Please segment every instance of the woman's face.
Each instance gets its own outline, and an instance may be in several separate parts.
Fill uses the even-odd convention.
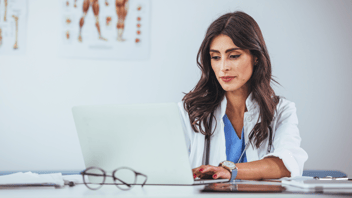
[[[225,35],[218,35],[211,42],[209,51],[211,60],[211,65],[214,72],[218,81],[222,87],[226,91],[235,91],[241,88],[247,88],[245,85],[251,77],[253,70],[253,57],[248,49],[241,49],[236,46],[233,42],[231,38]]]

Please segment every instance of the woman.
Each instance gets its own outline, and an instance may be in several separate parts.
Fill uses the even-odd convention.
[[[301,140],[297,126],[298,122],[294,103],[276,95],[270,83],[276,81],[272,78],[270,58],[259,26],[252,17],[242,12],[235,12],[223,15],[211,24],[202,43],[197,56],[197,63],[202,72],[201,78],[193,90],[186,94],[179,106],[183,118],[185,135],[194,177],[221,179],[268,179],[301,176],[303,171],[303,166],[308,157],[307,153],[299,146]]]

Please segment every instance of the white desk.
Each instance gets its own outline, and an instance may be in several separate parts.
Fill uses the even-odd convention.
[[[34,197],[38,198],[47,197],[73,197],[77,198],[82,197],[120,197],[118,198],[127,197],[131,198],[138,197],[184,197],[182,198],[191,197],[200,197],[205,198],[214,197],[218,198],[225,197],[266,197],[270,198],[281,197],[321,197],[339,197],[336,195],[302,194],[292,194],[270,193],[202,193],[199,191],[205,187],[203,186],[145,186],[144,187],[136,186],[128,191],[123,191],[119,189],[115,186],[105,185],[100,189],[95,191],[87,189],[85,185],[77,185],[73,187],[66,186],[62,188],[48,187],[27,187],[13,188],[15,187],[7,188],[0,188],[0,198],[11,197]]]

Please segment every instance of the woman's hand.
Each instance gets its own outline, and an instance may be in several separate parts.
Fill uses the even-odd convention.
[[[224,168],[225,167],[207,165],[203,165],[197,168],[193,169],[192,168],[193,176],[194,178],[199,177],[197,178],[206,179],[231,179],[231,175],[230,171]]]

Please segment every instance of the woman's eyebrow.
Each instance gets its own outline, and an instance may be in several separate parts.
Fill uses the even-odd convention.
[[[224,52],[226,53],[237,50],[240,50],[240,48],[231,48],[229,49],[228,49]],[[210,49],[209,51],[211,52],[220,53],[218,50]]]
[[[227,50],[226,49],[225,53],[232,52],[230,51],[240,50],[240,48],[232,48]]]

